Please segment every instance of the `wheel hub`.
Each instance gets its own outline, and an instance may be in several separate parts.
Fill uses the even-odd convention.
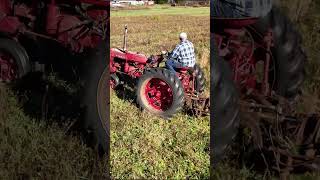
[[[173,102],[173,92],[170,86],[166,82],[162,80],[157,78],[153,78],[146,84],[145,91],[145,96],[148,103],[151,107],[159,111],[164,111],[168,110],[171,106]]]

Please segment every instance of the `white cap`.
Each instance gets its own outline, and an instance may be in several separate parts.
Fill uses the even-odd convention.
[[[187,38],[187,34],[185,32],[181,32],[183,33],[180,33],[179,38],[182,40],[186,40]]]

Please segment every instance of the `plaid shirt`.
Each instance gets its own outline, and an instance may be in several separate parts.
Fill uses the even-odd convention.
[[[177,59],[179,63],[181,63],[183,66],[192,67],[195,65],[195,58],[194,47],[192,43],[190,41],[186,40],[177,45],[174,50],[173,50],[170,58]]]
[[[211,10],[212,14],[214,17],[233,18],[255,17],[262,17],[267,15],[272,8],[272,0],[210,0],[212,1]]]

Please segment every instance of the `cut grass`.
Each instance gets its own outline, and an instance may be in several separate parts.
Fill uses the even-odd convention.
[[[111,173],[113,177],[122,179],[137,178],[183,179],[187,177],[194,179],[209,179],[209,117],[197,118],[191,117],[181,113],[168,121],[139,110],[131,100],[124,100],[118,97],[113,93],[111,98]],[[210,36],[209,25],[209,8],[175,8],[161,9],[165,6],[155,6],[153,9],[143,10],[113,12],[111,15],[111,47],[122,47],[124,25],[128,24],[128,49],[131,51],[136,51],[147,55],[158,54],[165,49],[171,50],[178,42],[178,34],[183,31],[188,33],[190,39],[195,45],[198,63],[202,66],[206,74],[207,84],[209,84],[209,40]],[[201,14],[206,11],[203,16],[190,16],[188,10]],[[171,14],[178,14],[181,16],[176,16]],[[207,93],[210,87],[207,85]]]

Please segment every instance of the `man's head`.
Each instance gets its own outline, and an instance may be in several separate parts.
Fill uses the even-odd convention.
[[[185,32],[181,32],[183,33],[180,33],[179,38],[182,43],[184,41],[187,40],[187,34]]]

